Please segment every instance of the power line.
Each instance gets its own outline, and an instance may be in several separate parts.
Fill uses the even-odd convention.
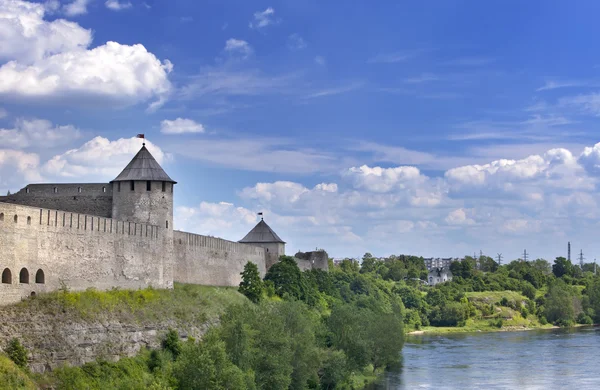
[[[503,257],[501,253],[498,253],[497,256],[498,261],[498,265],[501,266],[502,257]]]

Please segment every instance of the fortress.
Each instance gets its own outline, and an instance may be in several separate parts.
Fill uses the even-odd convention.
[[[53,291],[63,287],[75,290],[120,288],[133,289],[148,287],[172,288],[174,282],[223,286],[237,286],[241,279],[240,275],[246,262],[250,261],[256,264],[262,276],[285,252],[285,242],[262,220],[239,242],[173,230],[173,193],[176,182],[170,178],[144,145],[132,160],[116,178],[108,183],[74,184],[30,184],[15,194],[0,197],[0,304],[7,304],[43,292]],[[295,258],[301,270],[316,269],[328,270],[328,256],[325,250],[296,254]]]

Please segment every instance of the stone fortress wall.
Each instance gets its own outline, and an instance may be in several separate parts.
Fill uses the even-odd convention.
[[[175,281],[183,283],[223,286],[238,286],[241,280],[241,272],[248,261],[254,262],[258,267],[262,278],[266,272],[266,257],[264,248],[243,244],[222,239],[178,231],[174,231],[174,250],[176,262],[174,273]]]
[[[5,197],[0,196],[0,202],[12,203],[72,212],[77,213],[100,216],[108,218],[112,217],[113,197],[112,183],[91,183],[83,184],[73,183],[71,184],[30,184],[16,193],[10,195]]]
[[[4,304],[18,301],[23,298],[37,293],[56,290],[64,286],[78,291],[91,287],[106,289],[116,287],[132,289],[150,286],[161,288],[171,288],[173,283],[172,266],[169,262],[168,247],[161,230],[156,226],[128,222],[96,216],[4,203],[0,203],[0,271],[2,278],[0,285],[0,295]]]
[[[263,220],[248,234],[259,239],[253,242],[237,242],[173,230],[173,189],[174,183],[143,146],[136,156],[117,178],[110,183],[76,184],[30,184],[15,194],[0,197],[0,304],[7,304],[41,292],[53,291],[63,287],[75,290],[123,288],[133,289],[151,286],[158,288],[172,288],[174,282],[224,286],[239,286],[244,265],[249,261],[257,264],[261,277],[285,252],[285,244]],[[301,269],[328,269],[328,255],[324,250],[297,254],[295,258]]]

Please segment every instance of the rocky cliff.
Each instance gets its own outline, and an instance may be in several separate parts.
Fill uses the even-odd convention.
[[[164,334],[170,329],[176,329],[182,338],[191,337],[200,338],[207,328],[218,321],[218,316],[228,304],[242,302],[245,298],[233,289],[184,285],[176,285],[175,290],[158,290],[120,291],[99,292],[92,290],[78,293],[62,292],[39,296],[20,303],[0,308],[0,346],[4,347],[11,338],[18,338],[29,351],[29,368],[35,372],[45,372],[63,364],[78,365],[98,359],[116,360],[121,357],[136,355],[143,347],[154,348],[158,347]]]

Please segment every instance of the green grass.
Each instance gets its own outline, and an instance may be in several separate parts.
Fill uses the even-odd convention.
[[[0,389],[30,390],[29,389],[33,390],[38,388],[35,384],[28,376],[25,372],[4,355],[0,354]]]
[[[470,292],[464,293],[471,302],[480,302],[490,304],[490,303],[497,304],[505,297],[510,301],[518,302],[527,300],[527,298],[518,292],[512,291],[486,291],[482,292]]]
[[[30,311],[49,314],[60,313],[61,318],[92,320],[101,320],[107,318],[141,324],[169,319],[176,322],[197,323],[209,322],[218,318],[225,308],[230,305],[243,302],[246,298],[237,292],[237,288],[231,287],[216,287],[182,284],[176,283],[173,290],[147,288],[138,290],[127,290],[115,289],[107,291],[100,291],[93,289],[82,291],[60,291],[39,295],[33,299],[26,300],[14,306],[13,310]]]

